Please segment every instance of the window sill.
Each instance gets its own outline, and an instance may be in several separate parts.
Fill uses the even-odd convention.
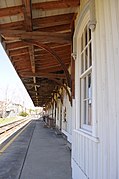
[[[92,133],[84,130],[82,129],[78,129],[76,130],[75,128],[74,132],[78,133],[83,136],[91,140],[96,143],[99,143],[100,142],[98,137],[96,137],[92,136]]]
[[[83,124],[81,128],[82,131],[86,131],[87,134],[88,132],[89,136],[92,132],[92,126],[90,125]]]

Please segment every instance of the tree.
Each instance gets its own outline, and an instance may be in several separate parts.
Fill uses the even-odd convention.
[[[6,112],[9,105],[13,103],[14,99],[16,96],[15,97],[16,92],[15,94],[15,89],[11,89],[9,85],[8,85],[4,88],[0,90],[2,90],[2,94],[3,100],[2,98],[3,102],[2,100],[3,104],[1,110],[2,118],[5,118],[6,116]]]
[[[21,116],[25,117],[29,114],[28,113],[23,111],[18,115]]]

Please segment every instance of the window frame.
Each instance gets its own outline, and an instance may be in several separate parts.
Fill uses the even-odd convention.
[[[89,19],[87,17],[87,21],[83,24],[83,28],[81,30],[80,34],[80,38],[78,39],[80,44],[79,43],[80,48],[78,49],[79,51],[79,65],[80,63],[79,72],[79,83],[80,89],[79,87],[80,93],[80,127],[79,125],[80,129],[81,129],[91,133],[92,131],[93,120],[92,115],[92,102],[93,104],[92,97],[92,63],[93,59],[92,54],[92,32],[88,28]],[[85,77],[87,81],[87,79],[90,74],[91,76],[91,112],[91,124],[87,124],[89,121],[89,116],[90,114],[88,113],[89,108],[88,104],[89,98],[86,97],[84,100],[84,92],[85,91],[87,91],[85,95],[87,96],[89,91],[88,91],[89,89],[87,87],[88,82],[86,82],[86,88],[84,91],[84,84]],[[86,101],[86,107],[84,107],[84,101],[85,99]],[[88,54],[87,59],[85,57],[85,53],[87,53]],[[91,63],[90,60],[90,56],[91,58]],[[89,50],[91,49],[91,51]],[[90,55],[91,53],[91,57]],[[83,94],[82,92],[83,90]],[[85,113],[86,111],[86,115]],[[90,47],[91,45],[91,48]],[[84,116],[85,115],[87,116]]]
[[[91,31],[92,35],[92,66],[93,64],[92,73],[92,129],[87,129],[81,128],[80,108],[80,69],[81,64],[79,51],[81,50],[80,44],[81,36],[83,29],[88,23],[89,21],[89,28],[92,15],[91,17],[91,12],[89,7],[90,3],[91,2],[87,3],[80,15],[79,19],[77,19],[77,21],[73,38],[73,53],[76,54],[75,61],[75,97],[73,110],[75,111],[74,116],[75,120],[75,124],[74,126],[75,130],[79,132],[83,135],[87,134],[87,136],[91,136],[95,138],[99,137],[98,136],[98,130],[97,111],[97,70],[96,53],[96,44],[95,33],[96,31],[92,29]]]

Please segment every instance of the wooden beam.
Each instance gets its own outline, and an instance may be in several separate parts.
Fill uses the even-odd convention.
[[[49,47],[54,50],[59,54],[64,53],[66,54],[69,53],[71,54],[71,45],[69,44],[64,44],[66,45],[59,46]],[[39,50],[35,51],[35,53],[36,57],[38,55],[42,55],[40,56],[45,55],[46,55],[46,52],[43,50]]]
[[[28,86],[33,86],[40,87],[40,88],[45,86],[45,87],[50,85],[46,83],[46,84],[39,83],[35,83],[25,82],[25,85]],[[54,84],[56,83],[52,83],[52,85]]]
[[[50,94],[43,95],[39,94],[38,94],[37,98],[41,98],[41,97],[45,98],[49,98],[50,97],[51,98]],[[36,94],[35,96],[32,96],[32,98],[36,98]],[[31,92],[32,92],[32,91],[31,90]]]
[[[66,46],[71,45],[71,43],[66,43],[60,44],[56,42],[49,42],[51,43],[46,43],[44,44],[51,48],[56,48]],[[42,51],[44,49],[41,49],[37,46],[35,46],[35,51],[40,51],[38,50]]]
[[[41,62],[37,63],[39,62],[36,63],[37,67],[39,67],[39,69],[46,68],[50,67],[48,68],[55,67],[60,66],[58,67],[62,66],[56,62],[46,62],[42,63],[44,62],[40,63]],[[64,61],[64,63],[70,63],[69,59],[66,60],[68,61]],[[63,69],[62,68],[62,70],[63,70]]]
[[[3,8],[0,8],[0,17],[10,16],[19,14],[23,13],[23,8],[21,4],[20,6],[16,6]]]
[[[71,23],[71,19],[74,17],[74,13],[70,13],[68,14],[64,14],[51,16],[38,18],[33,19],[33,24],[34,28],[36,27],[41,28],[45,28],[57,26],[61,25],[65,25]]]
[[[43,61],[45,62],[41,61],[43,62],[38,61],[40,62],[37,61],[36,63],[37,69],[41,69],[40,70],[44,69],[48,69],[54,67],[54,68],[57,67],[59,68],[60,66],[63,71],[61,64],[60,64],[56,62],[48,61],[50,62],[46,61],[47,62]],[[17,56],[14,55],[13,54],[11,61],[16,63],[20,66],[25,64],[23,63],[25,63],[29,62],[30,65],[30,59],[29,56],[27,56],[23,55],[23,59],[22,57],[21,59],[22,55],[18,55],[20,56],[16,55]],[[70,64],[70,60],[68,57],[66,60],[66,58],[62,61],[66,64]]]
[[[20,74],[21,77],[35,77],[46,78],[50,77],[51,78],[56,78],[65,79],[66,78],[64,74],[60,74],[48,73],[41,73],[39,72],[35,73],[27,72],[25,73],[26,72]]]
[[[34,48],[32,44],[30,47],[29,45],[29,53],[31,65],[32,72],[35,73],[35,65],[34,52]]]
[[[40,84],[39,83],[29,82],[22,80],[25,86],[35,86],[35,85],[40,87]]]
[[[46,56],[42,57],[42,61],[41,58],[38,58],[38,57],[36,58],[36,65],[40,66],[41,65],[41,66],[43,65],[44,66],[46,65],[46,66],[49,66],[49,67],[53,65],[59,65],[59,63],[57,61],[54,61],[54,59],[48,55],[48,58]],[[69,62],[70,63],[70,55],[68,54],[67,56],[66,55],[61,56],[63,57],[63,63],[66,63]],[[60,66],[61,66],[61,63]],[[49,59],[49,60],[48,60]]]
[[[38,67],[36,69],[37,71],[41,71],[42,74],[44,72],[45,73],[49,72],[47,73],[55,73],[61,71],[62,71],[62,70],[61,66],[53,66],[49,67],[40,67],[42,68]],[[68,63],[67,68],[69,65]],[[22,72],[22,71],[21,70],[21,72]]]
[[[31,4],[31,0],[22,0],[23,8],[24,6],[23,10],[24,14],[24,18],[25,22],[26,30],[27,31],[29,32],[33,30],[32,27],[32,15]]]
[[[30,46],[22,41],[15,41],[17,42],[8,43],[6,44],[6,48],[9,50],[11,50],[23,48]]]
[[[36,55],[38,56],[35,55],[36,64],[38,62],[39,63],[43,63],[41,62],[46,63],[50,63],[54,62],[52,63],[56,62],[52,56],[48,54],[44,55]],[[71,53],[66,51],[66,54],[63,54],[63,52],[58,54],[59,53],[57,53],[60,57],[60,58],[64,59],[62,60],[63,62],[68,59],[70,60],[68,61],[71,61],[70,57]]]
[[[19,49],[15,50],[9,51],[9,55],[12,56],[10,57],[17,56],[25,54],[28,54],[29,52],[28,48],[23,48],[21,49],[17,50]]]
[[[69,100],[72,106],[72,98],[68,89],[66,85],[63,84],[61,80],[56,79],[52,79],[50,76],[47,78],[55,82],[56,82],[57,85],[64,88],[65,89],[67,94],[69,98]]]
[[[36,27],[35,26],[34,31],[49,32],[63,32],[63,33],[67,32],[71,32],[70,24],[68,23],[69,24],[60,25],[54,26],[56,25],[49,27],[42,28],[38,27]]]
[[[28,32],[17,30],[0,30],[0,34],[7,40],[23,40],[23,39],[25,40],[29,39],[33,40],[34,39],[40,42],[54,42],[63,43],[67,43],[71,42],[71,34],[69,33],[62,33],[64,34],[59,33],[43,32],[36,32],[38,31],[32,32]]]
[[[33,30],[32,25],[32,15],[31,4],[31,0],[22,0],[22,2],[24,6],[24,17],[25,21],[26,31],[31,32]],[[31,65],[32,72],[35,73],[35,66],[34,51],[34,47],[35,46],[31,45],[29,47],[29,53]]]
[[[29,40],[25,40],[25,42],[29,44],[29,43],[35,45],[33,46],[38,46],[38,47],[43,49],[54,57],[54,60],[55,58],[57,62],[58,61],[61,65],[64,71],[66,77],[67,83],[68,86],[71,87],[71,80],[69,72],[67,68],[66,67],[66,66],[63,61],[55,51],[47,46],[47,45],[39,43],[38,41]]]
[[[24,30],[24,21],[15,21],[17,22],[13,22],[2,24],[0,24],[0,30],[9,29],[10,29],[13,30],[11,29],[15,30],[13,29],[20,30]],[[1,11],[1,10],[0,9],[0,11]]]
[[[36,64],[37,62],[39,63],[42,62],[40,63],[44,62],[43,63],[47,62],[51,63],[49,62],[55,62],[54,58],[48,54],[49,55],[41,55],[43,56],[39,55],[35,56]],[[59,55],[63,60],[63,62],[68,59],[70,60],[68,61],[72,61],[70,59],[70,53],[64,54],[63,53]]]
[[[41,71],[39,72],[45,72],[43,73],[48,72],[55,72],[63,70],[62,69],[62,67],[58,65],[57,66],[45,67],[39,68],[38,66],[36,69]],[[66,64],[66,65],[68,69],[69,63]]]
[[[28,66],[23,66],[19,68],[20,67],[15,66],[15,69],[17,69],[17,72],[21,73],[21,71],[29,72],[31,70],[27,70],[31,68],[31,66],[26,65]]]
[[[21,68],[21,70],[25,68],[26,68],[26,72],[31,71],[31,68],[30,63],[22,63],[21,65],[17,65],[17,63],[15,63],[15,66],[18,67],[16,68],[20,70]]]
[[[22,41],[18,41],[12,42],[6,41],[5,44],[6,42],[6,48],[9,50],[18,49],[26,47],[30,46]],[[71,47],[69,46],[71,46],[70,42],[69,44],[62,44],[54,43],[53,43],[46,44],[51,47],[49,48],[56,49],[62,48],[63,49],[67,46]],[[35,47],[34,49],[36,52],[36,54],[38,50],[39,52],[39,53],[43,51],[43,50],[38,47]]]
[[[33,92],[32,94],[31,92],[32,96],[32,99],[35,100],[36,100],[36,99],[40,101],[42,100],[49,99],[47,98],[51,99],[52,97],[51,93],[50,93],[46,95],[45,96],[41,94],[36,97]]]
[[[79,4],[79,0],[63,0],[59,1],[57,0],[55,1],[46,2],[36,3],[32,4],[33,9],[49,10],[58,9],[60,9],[72,7],[77,7]]]
[[[38,64],[45,65],[45,64],[51,66],[49,65],[56,64],[60,64],[58,62],[53,59],[54,58],[49,55],[46,56],[46,55],[42,56],[36,56],[35,58],[37,66]],[[68,54],[61,54],[59,55],[63,60],[62,59],[63,63],[72,61],[70,59],[70,53],[66,53]]]
[[[40,94],[40,92],[37,92],[39,94],[36,96],[43,96],[46,97],[44,96],[48,97],[50,94],[51,93],[47,93],[43,94],[45,93],[42,94],[44,95]],[[29,93],[31,93],[35,94],[36,92],[36,91],[29,90]]]
[[[52,32],[54,29],[57,33],[57,31],[67,30],[72,28],[70,28],[71,20],[73,19],[74,15],[74,13],[68,13],[70,14],[66,14],[51,16],[38,18],[32,19],[33,25],[33,29],[36,30],[47,31],[47,32],[50,31]],[[11,23],[0,24],[0,29],[2,30],[7,29],[20,30],[24,30],[25,28],[25,20],[21,20],[23,21],[9,22]],[[59,27],[59,30],[58,29]]]
[[[21,64],[21,61],[25,61],[23,60],[28,61],[30,60],[28,55],[26,54],[21,54],[18,56],[14,56],[12,57],[12,61],[20,61]]]
[[[79,6],[80,2],[79,0],[64,0],[58,1],[59,0],[55,1],[45,2],[37,3],[33,3],[32,5],[32,9],[50,10],[57,9],[61,9],[66,8],[75,7]],[[20,6],[15,6],[3,8],[0,9],[0,17],[12,16],[15,15],[23,13],[24,9],[23,11],[23,5],[18,5]],[[25,0],[26,5],[25,3],[26,7],[28,3],[29,5],[29,0]],[[23,1],[24,3],[24,0]],[[28,12],[28,9],[27,10]]]

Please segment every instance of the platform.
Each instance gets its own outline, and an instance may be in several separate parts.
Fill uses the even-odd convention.
[[[37,121],[32,121],[16,138],[6,149],[6,150],[0,153],[0,179],[71,179],[71,176],[70,151],[67,146],[65,139],[63,139],[61,135],[56,135],[54,129],[44,128],[43,126],[43,122],[39,120],[35,120]]]

